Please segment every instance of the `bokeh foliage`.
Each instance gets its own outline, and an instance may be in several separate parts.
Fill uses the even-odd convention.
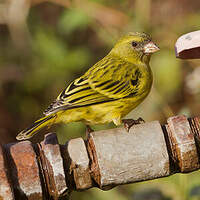
[[[42,112],[72,80],[82,74],[97,61],[107,54],[118,37],[130,31],[143,31],[152,35],[154,40],[160,47],[161,51],[154,55],[151,62],[154,78],[154,85],[150,95],[139,107],[128,115],[134,118],[143,117],[146,121],[157,120],[164,122],[170,115],[183,114],[189,116],[200,115],[200,80],[199,61],[182,61],[175,58],[174,47],[177,38],[182,34],[199,29],[200,13],[200,1],[174,0],[163,1],[159,0],[122,0],[118,1],[94,0],[86,0],[82,1],[74,0],[67,9],[50,3],[43,3],[31,8],[28,21],[31,37],[31,45],[24,51],[19,51],[13,44],[6,26],[0,24],[0,128],[1,144],[15,141],[15,136],[19,131],[27,126],[34,120],[41,116]],[[73,194],[73,199],[88,200],[92,199],[99,200],[114,199],[118,200],[131,199],[150,199],[153,189],[157,189],[160,193],[153,199],[161,199],[190,200],[200,199],[199,191],[200,179],[199,172],[186,175],[176,175],[158,180],[118,187],[108,192],[104,192],[97,189],[92,189],[86,192]],[[80,123],[73,123],[52,128],[58,134],[60,142],[64,143],[67,139],[84,135],[84,126]],[[93,127],[97,129],[114,127],[112,125]],[[33,142],[41,140],[43,136],[33,137]],[[145,198],[146,189],[151,192]]]

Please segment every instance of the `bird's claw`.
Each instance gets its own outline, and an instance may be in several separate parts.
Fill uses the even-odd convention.
[[[94,132],[94,130],[88,125],[86,125],[86,137],[88,138],[90,133]]]
[[[132,119],[123,119],[122,121],[124,125],[124,127],[127,131],[128,133],[130,129],[133,125],[135,125],[145,123],[145,122],[141,117],[136,120]]]

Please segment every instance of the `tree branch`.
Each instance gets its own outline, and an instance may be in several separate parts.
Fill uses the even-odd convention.
[[[85,141],[81,138],[69,140],[65,145],[59,145],[55,134],[47,134],[42,142],[38,144],[32,144],[28,141],[4,145],[0,149],[0,197],[7,200],[16,198],[17,199],[57,199],[67,194],[74,190],[84,190],[93,187],[98,187],[106,190],[118,185],[153,179],[161,177],[169,176],[175,173],[186,173],[191,172],[200,168],[199,160],[200,122],[198,117],[188,119],[184,116],[175,116],[168,119],[166,125],[160,125],[158,121],[151,122],[133,126],[128,134],[124,128],[119,128],[99,131],[91,133]]]

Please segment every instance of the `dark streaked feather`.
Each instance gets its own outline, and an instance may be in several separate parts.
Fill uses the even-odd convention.
[[[65,110],[80,107],[88,106],[96,104],[104,103],[117,100],[123,98],[134,96],[137,92],[137,88],[139,81],[140,73],[137,67],[124,61],[117,58],[117,63],[114,58],[109,58],[106,62],[103,60],[92,67],[86,74],[72,82],[69,86],[64,89],[58,97],[56,101],[51,104],[45,111],[44,114],[47,115],[54,113],[60,110]],[[107,63],[102,66],[101,62]],[[109,69],[106,68],[108,65]],[[118,69],[116,72],[116,67]]]

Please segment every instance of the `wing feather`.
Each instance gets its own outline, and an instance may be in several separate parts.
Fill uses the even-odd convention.
[[[102,66],[98,67],[99,63],[96,64],[96,68],[88,72],[90,74],[88,77],[88,81],[91,88],[104,95],[110,98],[116,98],[114,99],[130,97],[132,95],[136,95],[137,93],[138,87],[140,83],[141,73],[138,67],[138,66],[120,59],[111,58],[107,64],[108,65],[106,69],[104,65],[104,70],[102,70]]]
[[[91,68],[81,77],[75,80],[68,86],[63,90],[57,98],[56,101],[51,104],[43,114],[48,115],[58,111],[59,110],[65,110],[73,108],[82,107],[102,103],[113,101],[123,98],[130,97],[137,94],[137,88],[139,83],[140,73],[137,66],[131,64],[119,59],[110,58],[105,60],[105,58],[96,64]]]

